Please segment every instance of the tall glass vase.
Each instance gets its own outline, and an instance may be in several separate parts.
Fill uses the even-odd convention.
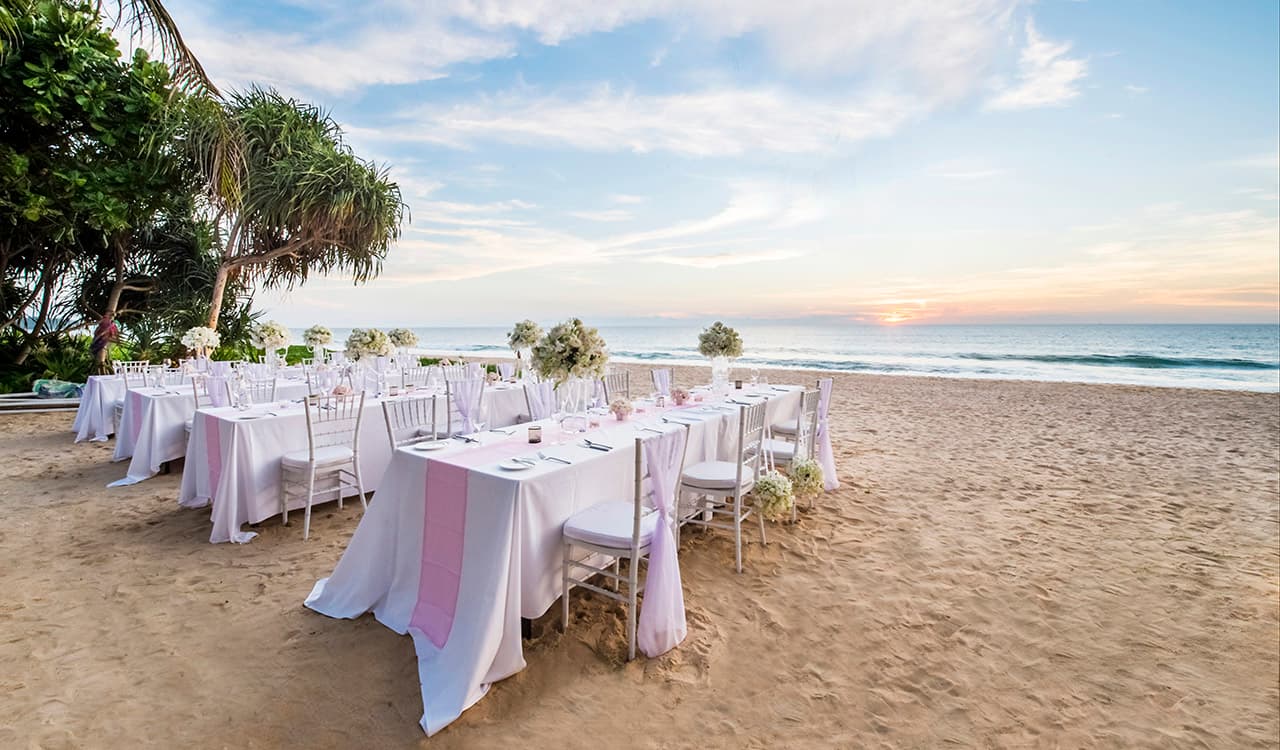
[[[564,416],[561,422],[562,428],[567,431],[585,432],[589,423],[587,412],[594,394],[594,382],[581,378],[571,378],[559,386],[562,409]]]
[[[731,362],[729,358],[725,356],[717,356],[711,358],[712,389],[718,392],[727,391],[731,366]]]

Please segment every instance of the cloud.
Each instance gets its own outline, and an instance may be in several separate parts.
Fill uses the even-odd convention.
[[[831,152],[843,144],[887,136],[930,107],[926,102],[904,95],[877,94],[846,101],[808,97],[779,89],[709,89],[696,92],[660,95],[621,92],[605,85],[584,96],[534,96],[525,89],[447,106],[428,104],[403,113],[401,125],[376,130],[362,129],[363,137],[377,136],[390,141],[439,143],[461,148],[492,141],[523,145],[568,146],[589,151],[671,152],[688,156],[729,157],[759,151],[794,154]]]
[[[1229,166],[1233,166],[1251,168],[1261,168],[1274,170],[1280,167],[1280,150],[1276,150],[1268,153],[1262,153],[1229,160],[1223,163]]]
[[[1067,57],[1072,45],[1067,42],[1053,42],[1041,36],[1037,31],[1032,20],[1028,18],[1025,25],[1026,43],[1020,54],[1017,83],[1003,89],[987,101],[986,108],[997,110],[1018,110],[1062,105],[1080,95],[1078,84],[1087,74],[1087,60]]]
[[[713,269],[723,267],[792,259],[805,254],[795,250],[778,250],[752,253],[740,252],[726,252],[703,255],[657,255],[645,257],[644,261],[702,269]]]
[[[611,201],[618,204],[629,205],[640,204],[646,202],[647,198],[643,196],[628,194],[615,194],[610,196]]]
[[[961,160],[941,162],[928,169],[926,173],[931,176],[950,180],[965,181],[974,181],[990,179],[1010,174],[1011,170],[1005,168],[989,166],[980,162]]]
[[[567,211],[567,215],[591,221],[602,222],[617,222],[628,221],[634,218],[632,212],[624,209],[605,209],[607,210],[589,211]]]
[[[1140,95],[1148,93],[1150,90],[1148,87],[1131,84],[1125,84],[1124,89],[1131,94]]]

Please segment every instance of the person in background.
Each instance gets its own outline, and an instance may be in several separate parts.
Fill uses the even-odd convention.
[[[91,352],[100,372],[107,372],[106,357],[106,351],[108,347],[119,339],[119,329],[114,320],[114,313],[106,313],[101,318],[95,330],[91,346]]]

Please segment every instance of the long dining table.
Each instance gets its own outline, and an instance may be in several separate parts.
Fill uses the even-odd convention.
[[[117,373],[110,375],[92,375],[88,377],[73,424],[76,442],[88,441],[105,441],[115,432],[114,415],[115,404],[125,397],[126,385],[123,377]]]
[[[357,618],[368,611],[393,632],[411,635],[417,655],[423,714],[419,724],[429,734],[435,734],[481,698],[493,683],[524,669],[520,618],[540,618],[561,595],[561,526],[576,512],[602,501],[632,499],[634,440],[648,430],[689,429],[685,463],[728,458],[736,448],[740,404],[767,400],[766,423],[777,424],[796,418],[802,386],[763,386],[753,391],[733,391],[728,396],[705,393],[685,406],[660,408],[652,403],[623,423],[606,415],[584,435],[566,432],[552,420],[537,421],[545,441],[531,446],[524,424],[512,431],[478,433],[471,441],[432,442],[395,450],[377,493],[331,576],[317,581],[305,605],[332,618]]]

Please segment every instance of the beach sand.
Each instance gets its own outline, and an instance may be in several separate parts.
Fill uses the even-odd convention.
[[[208,545],[209,513],[178,508],[178,472],[126,488],[106,489],[127,467],[110,463],[111,444],[72,444],[71,414],[0,416],[0,748],[546,747],[1276,747],[1280,735],[1280,396],[1112,386],[837,375],[832,428],[842,483],[795,526],[772,524],[767,548],[749,533],[743,575],[732,572],[732,547],[722,533],[685,533],[681,551],[689,624],[687,642],[665,657],[625,664],[621,609],[575,594],[573,625],[561,636],[554,608],[526,648],[527,670],[494,686],[487,697],[434,739],[422,734],[414,646],[372,620],[332,621],[301,606],[315,580],[331,572],[360,518],[359,503],[320,508],[307,543],[300,526],[266,522],[250,545]],[[815,374],[769,372],[772,382],[811,382]],[[682,385],[706,378],[707,368],[684,368],[675,377]]]

